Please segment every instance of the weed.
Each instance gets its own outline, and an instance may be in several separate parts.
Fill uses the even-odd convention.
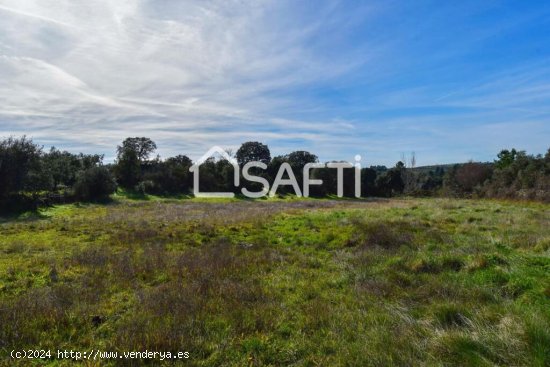
[[[338,200],[162,200],[153,198],[147,201],[122,199],[108,205],[65,205],[49,208],[36,218],[5,220],[0,225],[0,349],[29,348],[175,351],[186,350],[192,353],[188,365],[206,366],[281,365],[490,365],[549,366],[550,288],[548,281],[548,206],[544,204],[441,199],[409,199],[376,201]],[[142,362],[120,362],[136,366]]]

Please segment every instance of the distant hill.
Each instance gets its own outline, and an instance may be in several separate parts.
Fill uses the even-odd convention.
[[[457,164],[441,164],[437,165],[433,165],[423,166],[416,167],[411,170],[419,172],[424,172],[426,173],[432,171],[436,171],[437,169],[441,169],[445,172],[447,171],[456,165]],[[462,163],[457,163],[460,164]]]
[[[451,169],[455,166],[457,165],[459,166],[465,164],[465,162],[461,163],[445,164],[433,165],[421,166],[413,168],[412,170],[414,171],[427,173],[431,171],[436,171],[438,168],[444,170],[442,171],[446,172]],[[485,164],[490,165],[494,164],[486,161],[485,163]]]

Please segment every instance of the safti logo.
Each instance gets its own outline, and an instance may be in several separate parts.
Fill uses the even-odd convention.
[[[267,165],[259,161],[254,161],[246,163],[242,168],[242,178],[250,182],[255,182],[262,185],[262,190],[255,192],[249,191],[246,187],[241,188],[241,193],[248,198],[260,198],[268,195],[272,197],[276,195],[279,186],[292,186],[297,197],[309,197],[310,190],[310,186],[315,185],[323,185],[323,180],[310,178],[310,170],[317,168],[331,168],[337,170],[337,197],[343,197],[344,191],[344,169],[354,169],[355,192],[355,196],[359,198],[361,194],[361,184],[360,180],[361,174],[361,156],[356,154],[354,163],[346,162],[316,163],[307,163],[303,168],[303,193],[290,164],[286,163],[281,164],[271,187],[268,181],[263,177],[253,175],[249,172],[251,168],[267,169]],[[241,175],[241,168],[235,158],[231,157],[225,150],[218,146],[215,146],[210,149],[191,166],[189,171],[193,173],[193,193],[195,197],[210,198],[232,198],[236,195],[231,192],[201,192],[199,187],[200,167],[204,162],[217,153],[234,167],[234,186],[239,188]],[[285,174],[289,177],[283,178]]]

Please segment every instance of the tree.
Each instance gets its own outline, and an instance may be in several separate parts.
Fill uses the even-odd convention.
[[[306,164],[311,163],[318,163],[318,157],[310,152],[304,151],[295,151],[283,157],[283,160],[288,163],[289,163],[298,182],[299,186],[303,193],[303,169]]]
[[[215,191],[226,192],[230,192],[239,193],[238,189],[234,185],[234,172],[235,168],[228,160],[224,159],[220,159],[216,161],[214,169],[216,173],[216,183],[219,187]]]
[[[420,189],[422,194],[427,195],[432,195],[443,186],[443,182],[445,171],[442,167],[436,167],[436,170],[430,170],[426,176],[420,177],[424,179],[420,181]]]
[[[154,193],[161,194],[173,194],[186,193],[189,191],[191,183],[191,175],[188,169],[192,166],[192,162],[187,156],[179,155],[178,156],[169,158],[164,161],[153,161],[148,167],[148,171],[144,176],[144,181],[152,181]]]
[[[74,185],[79,174],[83,171],[101,164],[103,157],[102,155],[97,155],[73,154],[66,151],[62,151],[58,150],[53,146],[48,153],[44,154],[43,159],[42,157],[44,167],[52,182],[52,189],[55,190],[59,188],[59,186],[71,187]]]
[[[318,168],[312,169],[310,176],[314,179],[322,181],[322,185],[314,185],[310,187],[310,192],[312,196],[320,197],[328,195],[333,195],[338,193],[338,173],[337,169],[329,167]],[[355,197],[355,169],[350,167],[343,169],[343,196],[348,197]],[[340,161],[327,162],[327,165],[331,163],[347,163]]]
[[[168,172],[169,178],[168,182],[170,183],[169,191],[176,193],[185,193],[190,190],[191,182],[191,174],[189,170],[192,165],[192,160],[188,157],[183,155],[179,155],[175,157],[169,158],[165,161],[165,167]]]
[[[11,137],[0,142],[0,199],[5,197],[12,193],[16,193],[26,189],[33,191],[40,190],[44,184],[42,173],[40,158],[42,153],[42,148],[24,136],[18,139]]]
[[[217,172],[217,168],[216,161],[214,157],[210,157],[200,165],[199,183],[200,191],[203,192],[220,191],[220,185],[219,178]]]
[[[318,163],[318,157],[310,152],[304,151],[295,151],[285,156],[286,160],[294,170],[302,170],[305,165],[309,163]]]
[[[486,180],[490,178],[491,174],[491,170],[489,166],[481,163],[469,162],[459,167],[456,172],[455,177],[457,182],[460,186],[465,192],[472,192],[476,186],[483,184]]]
[[[529,155],[524,151],[517,151],[513,148],[511,151],[505,150],[501,151],[498,156],[499,160],[495,162],[495,168],[492,177],[483,186],[483,195],[491,197],[498,197],[530,199],[550,201],[550,152],[544,156],[540,155],[535,156]]]
[[[157,149],[156,143],[150,139],[145,137],[135,137],[133,138],[127,138],[123,141],[122,146],[117,146],[117,151],[119,156],[124,153],[129,151],[133,152],[141,163],[147,160],[152,153]]]
[[[122,187],[129,189],[133,188],[142,178],[142,167],[151,154],[156,150],[157,146],[151,139],[144,137],[137,137],[133,138],[128,138],[123,141],[122,145],[117,147],[117,159],[115,171],[117,180]]]
[[[114,178],[111,173],[106,167],[99,166],[97,167],[93,167],[81,173],[78,178],[74,187],[74,192],[76,197],[81,200],[88,201],[94,201],[107,199],[110,195],[116,191],[116,183]]]
[[[511,165],[515,160],[518,153],[515,149],[510,150],[504,149],[506,150],[500,150],[502,151],[496,155],[499,159],[495,161],[495,166],[498,168],[505,168]]]
[[[372,168],[363,168],[361,171],[361,186],[362,196],[366,197],[371,196],[376,196],[376,190],[375,183],[377,175],[377,171]]]
[[[456,165],[445,175],[444,182],[444,188],[453,194],[461,196],[466,195],[468,196],[481,190],[482,186],[491,178],[492,172],[491,166],[485,163],[469,162],[461,165]]]
[[[379,195],[386,196],[392,196],[397,195],[403,193],[404,188],[405,184],[403,178],[404,162],[399,161],[394,168],[388,170],[383,173],[376,178],[376,182],[375,184]]]
[[[131,189],[140,181],[141,177],[141,167],[140,162],[135,152],[131,150],[127,150],[120,153],[116,162],[115,169],[116,178],[118,183],[123,187],[127,189]]]
[[[416,193],[419,189],[419,184],[420,176],[419,172],[415,171],[416,163],[416,153],[412,151],[411,156],[407,166],[407,160],[405,155],[403,155],[403,160],[404,166],[402,169],[402,176],[404,183],[404,192],[409,195]]]
[[[236,153],[236,157],[238,164],[242,167],[247,163],[253,161],[257,161],[261,162],[265,164],[269,164],[271,157],[270,152],[268,146],[259,142],[244,142],[241,146]]]

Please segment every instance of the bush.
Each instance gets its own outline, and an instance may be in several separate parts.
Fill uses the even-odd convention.
[[[18,139],[10,138],[0,141],[0,200],[22,191],[33,192],[37,192],[48,188],[42,173],[40,160],[42,148],[25,137]]]
[[[481,191],[484,184],[488,184],[492,177],[493,172],[491,164],[483,163],[470,162],[460,165],[455,165],[446,175],[444,185],[446,192],[454,196],[465,197],[469,197],[475,194],[478,195],[482,195]]]
[[[113,176],[109,170],[105,167],[100,167],[91,168],[83,172],[79,177],[74,187],[74,192],[76,197],[81,200],[88,201],[94,201],[106,199],[108,198],[110,194],[114,193],[117,187]]]

